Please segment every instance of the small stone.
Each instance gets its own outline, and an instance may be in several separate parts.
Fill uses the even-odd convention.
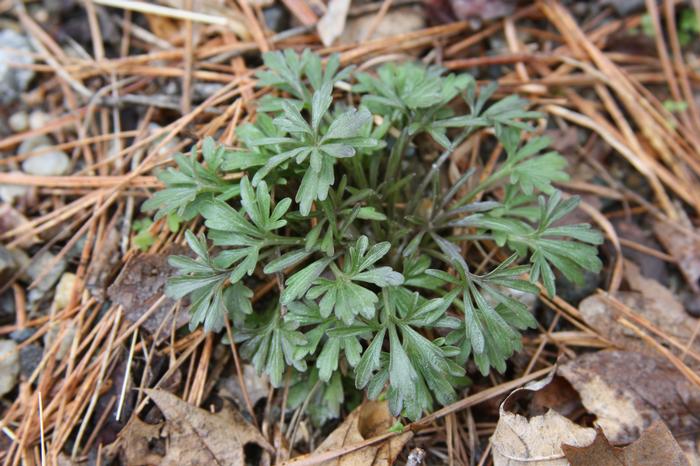
[[[62,339],[56,350],[56,360],[61,360],[66,356],[77,333],[77,328],[74,322],[71,320],[66,323]],[[51,348],[55,340],[59,335],[61,333],[62,323],[58,322],[54,322],[51,326],[43,338],[45,348]]]
[[[49,252],[45,252],[34,259],[27,270],[29,281],[34,281],[41,275],[43,275],[36,287],[29,291],[28,300],[31,302],[35,302],[41,299],[48,291],[52,289],[65,270],[66,266],[66,261],[62,258],[46,273],[44,273],[54,260],[55,256]]]
[[[36,333],[36,329],[30,328],[19,329],[14,331],[9,334],[10,338],[17,343],[22,343],[28,339]]]
[[[14,299],[14,292],[10,289],[0,294],[0,319],[7,321],[16,317],[16,311]]]
[[[288,13],[284,8],[279,5],[273,5],[263,10],[263,15],[266,26],[272,31],[279,32],[286,30],[288,28],[290,15]]]
[[[4,396],[13,389],[17,382],[17,377],[20,371],[19,360],[19,353],[17,349],[17,344],[11,340],[0,340],[0,396]]]
[[[20,373],[22,378],[26,379],[30,378],[34,371],[39,365],[43,357],[43,348],[37,343],[33,343],[20,349],[19,355]]]
[[[8,184],[0,184],[0,200],[8,204],[13,204],[16,199],[22,198],[28,194],[31,188],[27,186]],[[14,171],[8,174],[22,174],[22,172]]]
[[[30,114],[28,119],[29,127],[33,130],[37,130],[46,127],[50,122],[51,116],[44,112],[40,110],[35,110]]]
[[[0,246],[0,283],[4,283],[11,278],[11,276],[15,273],[17,269],[17,265],[15,260],[12,254],[8,249],[1,245]]]
[[[19,275],[20,280],[25,280],[28,276],[26,270],[29,265],[31,260],[25,251],[21,249],[17,248],[10,248],[9,251],[12,255],[16,265],[19,270],[21,270],[20,277]]]
[[[199,100],[204,100],[210,97],[222,89],[223,85],[219,83],[195,83],[192,87],[192,94],[194,99]]]
[[[36,150],[42,147],[52,146],[52,142],[50,138],[44,135],[39,135],[37,136],[30,137],[22,141],[17,150],[17,155],[22,155],[27,154]]]
[[[24,65],[29,65],[33,64],[34,60],[32,56],[33,51],[26,37],[23,35],[11,29],[4,29],[0,31],[0,44],[2,44],[2,50],[0,50],[0,103],[7,104],[16,100],[22,92],[26,90],[34,76],[34,71],[29,68],[21,68],[13,66],[17,64]]]
[[[66,307],[69,303],[74,286],[77,281],[77,276],[73,273],[67,272],[62,275],[56,288],[53,304],[55,310],[60,310]]]
[[[697,318],[700,317],[700,297],[696,294],[686,294],[683,298],[684,307],[687,313],[693,317]]]
[[[180,141],[177,137],[173,137],[162,147],[158,150],[158,155],[163,156],[169,155],[173,153],[178,145],[179,145]],[[157,134],[162,130],[162,126],[161,126],[156,123],[150,123],[148,127],[148,131],[149,135]],[[160,142],[168,135],[167,131],[166,133],[161,133],[162,135],[157,138],[150,144],[149,148],[149,152],[156,147],[159,146]]]
[[[22,166],[22,170],[29,174],[43,176],[58,176],[67,173],[70,166],[70,158],[63,151],[57,150],[52,150],[36,156],[31,157],[23,161]]]
[[[22,111],[18,111],[10,116],[8,120],[8,123],[11,129],[16,132],[21,132],[26,130],[29,126],[29,118],[26,112]]]

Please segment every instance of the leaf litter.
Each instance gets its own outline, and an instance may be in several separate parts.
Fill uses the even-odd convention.
[[[241,111],[240,100],[220,93],[203,108],[179,114],[180,106],[164,110],[163,101],[178,101],[194,87],[205,85],[238,92],[250,84],[247,74],[256,62],[234,57],[244,68],[228,67],[227,56],[214,54],[227,49],[257,58],[257,50],[273,47],[320,45],[314,34],[269,36],[267,41],[236,36],[224,28],[203,28],[195,21],[190,43],[181,35],[171,44],[172,33],[183,34],[185,22],[167,19],[172,27],[147,30],[144,21],[130,23],[139,13],[123,8],[98,8],[90,23],[83,5],[69,6],[73,10],[47,14],[46,8],[67,8],[45,2],[32,11],[17,11],[28,36],[57,53],[55,61],[44,63],[41,49],[34,54],[41,72],[17,106],[42,106],[53,116],[46,126],[12,134],[2,126],[0,188],[16,187],[22,194],[0,204],[0,235],[32,257],[43,247],[55,254],[73,234],[82,241],[72,245],[100,275],[95,288],[109,284],[111,270],[121,262],[119,247],[99,247],[129,242],[105,227],[114,211],[121,220],[126,205],[157,185],[148,172],[154,157],[131,159],[149,143],[141,144],[136,127],[154,120],[163,124],[159,135],[182,139],[217,134],[230,144],[233,127],[251,116]],[[622,198],[630,213],[672,224],[679,216],[668,196],[684,199],[691,221],[680,226],[690,229],[698,214],[697,185],[685,173],[698,173],[696,155],[698,122],[691,116],[695,105],[692,92],[687,97],[688,109],[670,117],[648,95],[666,95],[696,59],[692,53],[677,54],[671,46],[676,34],[671,28],[659,38],[673,53],[674,67],[665,67],[651,40],[641,57],[617,48],[620,35],[631,38],[645,15],[664,24],[663,11],[641,11],[645,2],[577,2],[572,6],[549,0],[517,9],[508,20],[515,35],[507,41],[503,33],[505,21],[488,22],[479,32],[459,23],[427,28],[419,22],[417,32],[394,30],[380,41],[343,48],[343,60],[371,68],[373,60],[385,60],[400,54],[417,55],[451,69],[483,69],[482,79],[499,79],[504,92],[531,93],[540,108],[562,126],[576,127],[582,136],[606,147],[605,167],[615,171],[623,159],[632,166],[616,172],[625,183],[615,184],[601,172],[570,189],[599,195],[610,218],[620,217],[621,206],[609,201]],[[118,384],[128,364],[114,364],[115,356],[129,349],[126,331],[143,313],[121,320],[115,306],[95,294],[96,302],[78,289],[78,301],[62,312],[61,319],[75,321],[77,354],[57,365],[53,354],[44,354],[37,364],[54,368],[40,371],[32,383],[25,383],[31,374],[22,374],[4,400],[3,430],[15,436],[0,435],[0,454],[7,463],[40,457],[43,449],[62,464],[82,464],[101,444],[89,435],[75,439],[78,428],[100,431],[102,421],[90,411],[88,400],[108,394],[101,382]],[[451,424],[433,418],[431,429],[410,441],[424,447],[429,461],[438,458],[465,464],[479,460],[492,429],[482,412],[470,413],[472,424],[460,416]],[[197,335],[168,334],[172,341],[153,345],[142,331],[134,347],[134,359],[153,349],[181,373],[185,394],[196,384],[209,384],[219,361],[210,340]],[[13,150],[32,131],[49,135],[52,140],[68,145],[77,173],[35,180],[18,177],[22,158]],[[631,301],[617,297],[660,329],[683,345],[692,339],[695,320],[681,320],[678,305],[664,297],[654,302],[653,284],[642,283]],[[51,325],[43,314],[27,316],[22,309],[23,285],[0,284],[16,305],[16,320],[2,322],[3,336],[19,331],[28,335],[25,348],[40,348],[41,337]],[[660,242],[677,263],[689,288],[698,269],[682,260],[696,255],[695,242],[657,227]],[[575,356],[577,340],[551,339],[542,331],[542,349],[527,343],[521,356],[531,358],[532,367],[547,367],[560,351]],[[619,325],[617,308],[606,302],[605,312],[616,318],[595,324],[583,317],[600,335],[622,348],[654,353],[631,331],[616,339],[606,333]],[[378,23],[381,32],[398,21],[389,15],[405,4],[392,1],[349,7],[347,30],[358,11],[371,17],[385,2],[390,23]],[[99,44],[109,45],[117,34],[103,34],[123,22],[131,32],[126,41],[138,45],[122,56],[114,49],[104,56]],[[134,415],[130,421],[133,439],[169,439],[162,424],[146,424]],[[79,24],[84,41],[66,46],[53,35],[66,15]],[[116,100],[91,100],[82,93],[111,82],[112,69],[125,79],[115,84]],[[93,282],[80,272],[78,259],[71,256],[69,267],[89,289]],[[283,400],[282,389],[272,393],[268,423]],[[39,396],[44,406],[43,426],[51,440],[43,444],[40,433]],[[502,386],[517,375],[497,376],[481,385]],[[601,3],[612,4],[625,19],[595,8]],[[555,60],[577,59],[553,73],[551,50]],[[658,434],[655,450],[672,445],[670,437]],[[116,156],[108,151],[107,139],[125,148]],[[224,18],[241,14],[233,3],[230,10],[216,12]],[[161,164],[176,148],[176,144],[158,152]],[[98,260],[110,248],[117,260]],[[49,29],[34,19],[49,16]],[[173,241],[176,235],[167,232],[158,240]],[[292,455],[304,450],[304,445],[291,445]],[[624,360],[616,376],[626,376]],[[160,16],[145,14],[149,25]],[[662,413],[669,419],[677,404]],[[617,8],[623,4],[635,4],[634,10]],[[552,326],[553,334],[564,334],[560,326]],[[253,15],[250,30],[260,26]],[[50,232],[64,233],[59,242]],[[85,128],[86,135],[74,132],[73,128]],[[214,119],[218,111],[229,118]],[[256,8],[272,8],[262,1]],[[365,33],[350,39],[358,43]],[[585,16],[592,19],[582,30]],[[627,118],[619,118],[621,105]],[[62,86],[53,84],[59,75]],[[679,357],[683,351],[671,346]]]
[[[690,466],[690,464],[671,433],[662,421],[655,421],[650,427],[646,429],[636,441],[623,448],[612,446],[601,429],[597,427],[595,441],[590,445],[583,447],[579,447],[567,445],[562,445],[562,449],[571,466],[655,466],[659,465],[670,466]]]
[[[501,404],[498,424],[491,439],[495,466],[511,466],[533,464],[540,466],[553,466],[570,464],[580,466],[690,465],[699,462],[699,431],[697,413],[700,408],[700,389],[689,382],[672,366],[665,361],[638,353],[615,351],[603,351],[582,355],[560,366],[546,378],[529,384],[512,392]],[[559,397],[574,397],[559,386],[561,377],[571,384],[587,412],[595,415],[594,428],[578,424],[553,409],[528,417],[513,411],[516,401],[528,392],[534,392],[534,396],[528,404],[533,405],[539,395],[553,390]],[[623,449],[612,445],[627,445]],[[553,404],[563,405],[562,399]]]
[[[631,291],[617,291],[613,296],[631,312],[648,322],[658,330],[679,342],[692,342],[690,349],[696,354],[700,355],[700,339],[692,338],[700,320],[688,314],[683,305],[672,291],[655,280],[642,276],[637,265],[631,262],[625,261],[624,268],[624,277]],[[600,294],[595,294],[581,301],[579,308],[584,321],[617,347],[656,356],[656,350],[649,346],[635,333],[619,323],[618,319],[627,315],[607,297]],[[700,367],[700,361],[687,357],[686,361],[692,367]],[[672,351],[679,355],[684,353],[683,349],[673,347]],[[657,335],[653,335],[658,341],[664,340]]]
[[[165,421],[157,425],[147,424],[133,417],[111,449],[119,452],[126,464],[154,464],[167,465],[196,464],[215,464],[223,466],[237,466],[245,464],[245,445],[252,443],[270,452],[274,449],[256,428],[246,421],[241,414],[226,404],[220,412],[212,413],[192,405],[172,394],[161,390],[146,389],[145,393],[153,400],[163,414]],[[152,448],[149,441],[157,438],[163,439],[165,444],[161,450]]]
[[[367,401],[350,413],[339,427],[334,430],[319,446],[313,454],[320,454],[352,445],[385,433],[395,424],[396,419],[391,416],[387,401]],[[378,445],[368,447],[341,457],[336,460],[320,463],[329,466],[333,465],[338,466],[388,466],[392,465],[405,445],[414,435],[409,431]]]

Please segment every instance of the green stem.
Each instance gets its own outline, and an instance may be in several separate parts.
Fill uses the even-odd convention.
[[[281,246],[304,245],[304,238],[286,237],[277,236],[275,237],[268,238],[263,241],[263,246]]]
[[[393,147],[392,148],[387,166],[385,181],[387,187],[392,185],[390,184],[395,181],[399,171],[400,165],[411,138],[408,131],[408,127],[410,126],[410,120],[400,134]],[[389,218],[394,218],[396,199],[397,201],[397,192],[393,192],[389,197],[388,208]]]

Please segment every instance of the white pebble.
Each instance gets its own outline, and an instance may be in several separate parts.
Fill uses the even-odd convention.
[[[8,204],[12,204],[15,199],[24,197],[28,193],[31,188],[27,186],[8,184],[0,184],[0,199]],[[9,172],[10,175],[14,173],[17,174],[21,174],[21,172]]]
[[[51,151],[35,156],[29,158],[23,161],[22,166],[22,170],[26,173],[41,176],[56,176],[66,174],[70,166],[70,160],[67,154],[59,150],[51,150]],[[37,149],[43,148],[39,146]]]
[[[77,277],[74,273],[64,272],[57,285],[53,303],[55,310],[62,310],[68,305],[73,291],[74,286],[77,281]]]
[[[30,137],[22,141],[17,150],[17,155],[21,155],[26,154],[32,152],[41,147],[50,146],[52,145],[52,141],[48,137],[44,135],[40,135],[38,136]]]
[[[51,119],[51,116],[44,112],[39,110],[34,110],[29,116],[29,127],[33,130],[37,130],[46,127],[49,123]]]
[[[10,116],[8,122],[11,129],[16,132],[20,132],[25,131],[28,127],[28,116],[26,112],[22,111],[18,111]]]

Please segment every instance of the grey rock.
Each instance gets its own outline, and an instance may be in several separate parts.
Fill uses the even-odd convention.
[[[682,297],[685,310],[688,314],[696,318],[700,317],[700,297],[696,294],[691,294],[689,293]]]
[[[192,91],[193,99],[198,100],[202,100],[206,99],[210,97],[222,89],[223,85],[218,83],[195,83],[192,87]]]
[[[17,349],[17,344],[11,340],[0,340],[0,396],[3,396],[11,391],[17,383],[17,377],[19,373],[19,353]]]
[[[19,356],[20,373],[23,379],[28,379],[39,365],[43,357],[43,347],[35,342],[20,349]]]
[[[8,249],[1,245],[0,246],[0,283],[4,283],[15,273],[17,269],[17,265],[15,259],[12,254]]]
[[[607,6],[609,5],[613,7],[618,15],[623,16],[623,17],[635,12],[644,8],[645,4],[645,0],[599,0],[600,6]]]
[[[77,333],[77,327],[74,321],[69,321],[65,324],[65,328],[61,323],[56,322],[50,326],[46,334],[44,334],[43,341],[46,348],[52,348],[56,339],[61,335],[61,340],[55,348],[56,356],[56,360],[61,360],[66,356]]]
[[[272,5],[272,6],[264,9],[263,14],[265,23],[268,28],[273,31],[278,32],[284,31],[288,28],[289,24],[290,15],[284,8],[279,5]]]
[[[34,71],[26,68],[13,68],[9,64],[22,64],[29,65],[33,64],[33,59],[31,55],[32,49],[28,40],[25,36],[11,29],[4,29],[0,31],[0,44],[4,47],[0,51],[0,103],[7,104],[12,102],[18,98],[20,94],[26,90],[34,76]]]
[[[66,268],[66,261],[62,257],[45,275],[44,273],[54,260],[55,256],[49,252],[44,252],[43,254],[36,256],[27,270],[28,277],[31,281],[36,280],[39,276],[43,275],[42,279],[38,282],[37,286],[30,291],[28,296],[29,302],[35,302],[40,300],[48,291],[52,290],[54,286]]]
[[[25,341],[36,333],[36,329],[30,328],[22,328],[24,329],[19,329],[12,332],[9,335],[12,340],[18,343],[21,343]]]
[[[16,313],[15,309],[14,296],[12,290],[8,290],[1,294],[0,295],[0,318],[4,321],[10,321],[14,320]]]

